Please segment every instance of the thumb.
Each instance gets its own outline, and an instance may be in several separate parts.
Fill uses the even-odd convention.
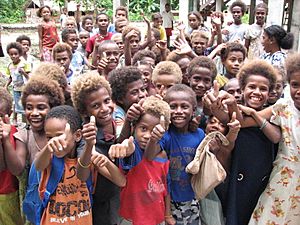
[[[90,116],[90,123],[95,123],[96,121],[95,116],[91,115],[93,116]]]
[[[107,56],[106,52],[104,52],[102,53],[103,57],[103,58],[107,58]]]
[[[134,147],[134,140],[133,136],[130,136],[127,143],[129,149],[133,149]]]
[[[145,98],[143,98],[138,102],[138,106],[139,105],[142,107],[145,100]]]
[[[165,130],[165,118],[162,114],[160,117],[160,124]]]
[[[214,80],[213,84],[214,96],[217,97],[218,97],[219,93],[219,85],[217,81],[218,80]]]
[[[66,123],[65,130],[63,134],[62,134],[65,139],[66,139],[66,138],[71,131],[70,124],[68,123]]]
[[[236,112],[233,112],[232,115],[230,122],[234,122],[236,119]]]
[[[196,120],[199,124],[201,120],[201,115],[199,115],[195,117]]]

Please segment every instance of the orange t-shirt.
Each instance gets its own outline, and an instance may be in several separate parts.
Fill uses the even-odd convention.
[[[92,225],[92,215],[91,204],[90,200],[89,193],[86,183],[82,181],[77,178],[77,173],[76,169],[77,159],[69,159],[65,158],[65,162],[64,173],[62,179],[58,185],[55,192],[51,197],[46,209],[44,210],[41,221],[41,225],[51,225],[60,224],[77,225],[81,224]],[[39,188],[40,197],[43,197],[48,179],[49,179],[51,166],[43,171]]]

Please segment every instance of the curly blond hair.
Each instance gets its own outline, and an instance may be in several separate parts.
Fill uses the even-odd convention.
[[[295,53],[289,56],[288,57],[285,62],[285,65],[287,73],[287,79],[289,83],[292,75],[293,74],[300,71],[300,55],[299,53]]]
[[[71,96],[73,103],[74,106],[82,116],[86,115],[87,111],[86,110],[86,106],[85,102],[86,100],[92,92],[99,90],[101,88],[105,88],[108,92],[111,97],[111,88],[107,80],[96,72],[92,71],[90,71],[80,76],[75,80],[74,81],[71,88]]]
[[[174,75],[176,79],[176,83],[181,83],[182,79],[182,72],[179,66],[175,62],[169,61],[163,61],[159,63],[155,66],[155,67],[152,74],[152,82],[155,83],[156,83],[157,79],[158,79],[159,75],[163,74]]]
[[[169,126],[170,122],[170,108],[168,103],[154,96],[151,96],[144,99],[146,100],[143,103],[144,114],[149,114],[154,116],[160,119],[161,116],[164,116],[165,120],[165,130],[167,130]]]
[[[13,99],[11,95],[5,88],[1,87],[0,88],[0,93],[1,99],[0,97],[0,102],[1,106],[2,104],[5,105],[6,103],[6,107],[4,113],[10,115],[12,111]]]

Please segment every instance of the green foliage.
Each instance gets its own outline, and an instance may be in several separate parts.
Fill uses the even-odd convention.
[[[25,2],[25,0],[0,0],[0,22],[3,23],[14,23],[22,21],[25,15],[24,13],[23,6]]]
[[[154,12],[158,12],[160,7],[159,0],[133,0],[135,1],[130,1],[129,6],[130,11],[133,13],[140,13],[142,10],[146,15],[149,14],[150,14]]]

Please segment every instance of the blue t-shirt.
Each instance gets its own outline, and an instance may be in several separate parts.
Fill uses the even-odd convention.
[[[170,167],[169,172],[171,181],[170,188],[171,197],[173,201],[178,202],[184,202],[192,200],[194,197],[194,192],[191,185],[191,174],[186,173],[185,169],[189,162],[191,162],[194,158],[197,148],[205,136],[203,130],[199,128],[194,132],[184,133],[178,133],[172,126],[164,135],[161,141],[161,148],[167,152],[170,162]]]
[[[119,159],[119,164],[123,170],[128,171],[130,170],[138,164],[142,160],[143,156],[143,152],[136,141],[137,140],[134,140],[135,150],[132,155],[129,156],[123,159]]]

